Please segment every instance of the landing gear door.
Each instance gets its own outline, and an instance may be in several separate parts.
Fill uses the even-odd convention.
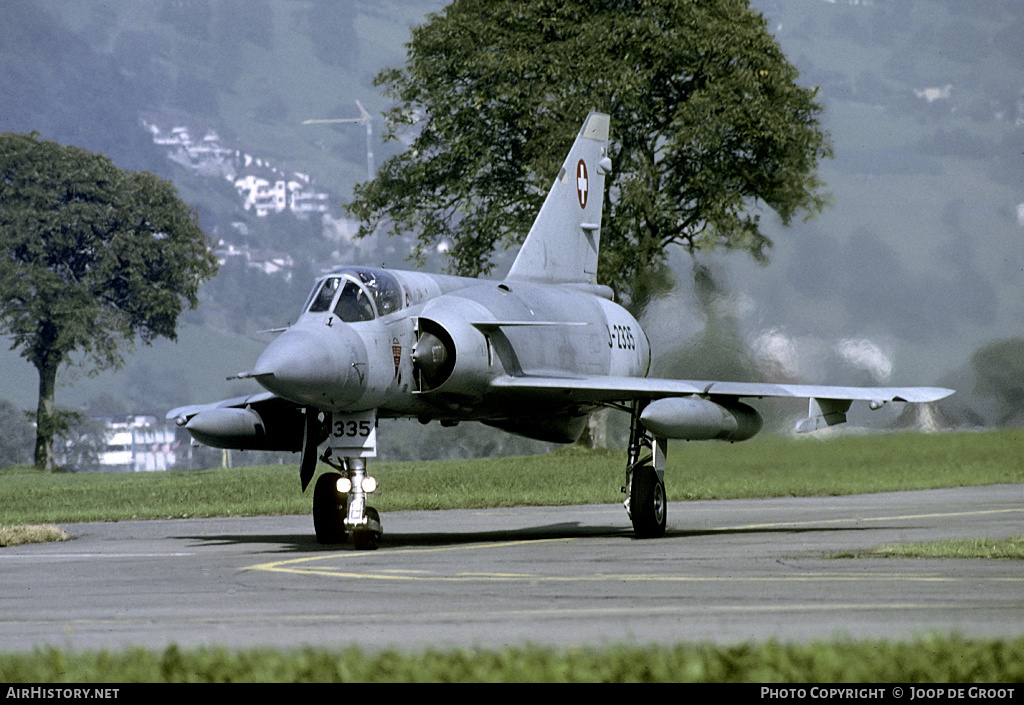
[[[328,442],[334,457],[349,458],[371,458],[376,457],[376,414],[374,410],[345,414],[334,412],[330,435]]]

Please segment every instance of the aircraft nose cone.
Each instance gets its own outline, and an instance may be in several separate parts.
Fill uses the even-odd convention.
[[[335,326],[323,331],[311,329],[292,328],[284,332],[267,346],[256,362],[253,375],[264,388],[296,403],[327,409],[339,408],[357,400],[365,390],[366,351],[358,334],[344,326]]]

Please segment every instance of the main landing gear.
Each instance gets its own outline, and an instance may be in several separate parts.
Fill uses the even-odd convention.
[[[668,439],[656,437],[644,428],[639,419],[643,406],[638,400],[632,403],[631,414],[630,437],[627,453],[626,485],[622,491],[628,496],[623,503],[630,518],[637,538],[655,538],[663,536],[666,530],[667,504],[664,480],[664,473]]]
[[[345,543],[350,533],[355,548],[361,550],[374,550],[378,548],[382,533],[379,513],[375,508],[366,506],[366,496],[376,490],[376,480],[366,474],[366,461],[362,458],[344,458],[339,465],[326,456],[322,460],[341,472],[325,472],[318,479],[314,488],[313,515],[315,533],[318,543],[333,544]]]
[[[379,512],[366,504],[367,495],[376,491],[376,480],[366,473],[366,460],[362,457],[345,457],[335,463],[330,447],[319,460],[334,468],[337,472],[325,472],[318,478],[314,488],[313,515],[316,538],[322,544],[344,544],[351,534],[354,547],[361,550],[374,550],[378,548],[382,534]],[[667,522],[667,500],[664,481],[667,439],[653,435],[641,424],[640,415],[645,403],[637,401],[632,403],[630,437],[628,448],[624,506],[630,518],[637,538],[656,538],[665,535]],[[314,464],[305,460],[309,445],[303,447],[303,488],[311,477]],[[310,439],[315,434],[307,433]]]

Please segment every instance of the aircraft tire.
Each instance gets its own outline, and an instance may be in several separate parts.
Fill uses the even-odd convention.
[[[361,550],[376,550],[379,546],[381,535],[378,531],[371,529],[353,531],[353,544],[356,549]],[[380,521],[378,511],[372,507],[366,507],[365,514],[368,520],[375,522],[379,527]]]
[[[322,544],[338,544],[347,542],[347,537],[344,527],[344,523],[347,507],[347,497],[337,491],[337,481],[342,476],[337,473],[324,473],[318,479],[314,488],[313,507],[313,516],[315,533],[318,542]]]
[[[663,536],[666,530],[667,506],[664,483],[658,479],[656,471],[651,466],[640,466],[633,471],[630,490],[630,500],[631,518],[636,538],[655,538]]]

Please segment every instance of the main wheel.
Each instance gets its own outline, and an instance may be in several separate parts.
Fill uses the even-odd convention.
[[[337,473],[324,473],[317,480],[314,491],[313,504],[313,516],[315,533],[318,542],[322,544],[331,544],[346,543],[347,537],[344,527],[344,521],[347,511],[347,496],[337,491],[337,482],[342,476]]]
[[[659,479],[657,473],[652,467],[644,465],[633,470],[630,486],[630,513],[635,535],[639,538],[654,538],[663,536],[666,530],[666,499],[664,483]]]

